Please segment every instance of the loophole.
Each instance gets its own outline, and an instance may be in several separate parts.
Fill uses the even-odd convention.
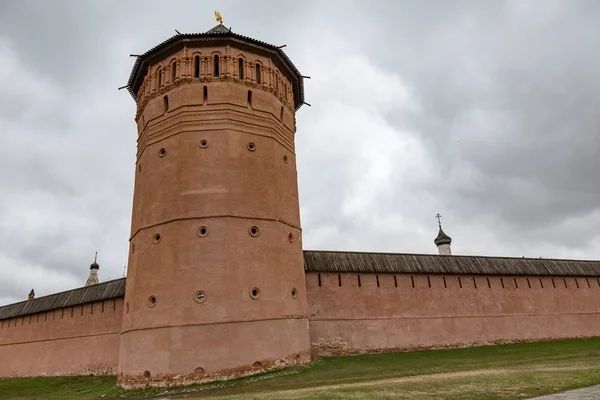
[[[159,151],[159,157],[164,157],[166,154],[166,150],[165,148],[161,148]]]
[[[148,371],[144,371],[143,375],[145,378],[149,378],[150,376],[150,372]]]
[[[297,291],[294,287],[291,292],[292,298],[296,299],[297,297]]]
[[[195,293],[194,300],[198,303],[202,303],[206,300],[206,296],[204,292],[203,291],[199,291]]]
[[[138,164],[138,172],[141,172],[142,170],[142,165],[140,164]]]
[[[161,235],[159,233],[155,233],[157,234],[154,234],[153,239],[153,243],[157,244],[159,243],[161,239]]]
[[[288,161],[288,157],[289,156],[285,155],[283,157],[284,164],[285,162],[287,165]]]
[[[294,240],[294,238],[293,233],[290,232],[288,235],[288,240],[291,244]]]
[[[153,295],[149,297],[148,302],[148,306],[150,307],[154,307],[156,305],[156,301],[157,301],[155,296]]]
[[[132,253],[136,252],[135,251],[135,244],[132,243],[131,248]]]
[[[208,228],[205,226],[201,226],[198,230],[197,232],[198,236],[202,237],[206,237],[208,233]]]
[[[251,228],[250,226],[249,232],[251,236],[256,237],[260,234],[259,228],[256,226],[252,226]]]
[[[255,287],[253,288],[252,288],[250,292],[250,296],[252,299],[256,299],[260,298],[260,292],[259,288]]]
[[[199,147],[202,148],[206,148],[208,145],[208,141],[205,139],[204,139],[199,142]]]
[[[250,151],[254,151],[256,150],[256,146],[253,142],[249,142],[247,145],[247,149]]]

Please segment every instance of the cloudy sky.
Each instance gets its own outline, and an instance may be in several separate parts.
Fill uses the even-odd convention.
[[[0,2],[0,133],[3,146],[0,159],[0,305],[25,299],[32,286],[39,296],[84,285],[95,251],[99,251],[100,280],[121,277],[127,261],[136,146],[135,105],[129,94],[116,89],[126,83],[134,60],[129,54],[140,54],[179,31],[200,33],[216,25],[213,12],[218,9],[232,31],[282,46],[303,74],[313,77],[306,81],[306,100],[313,105],[298,111],[296,141],[304,247],[310,249],[435,253],[436,213],[442,213],[444,230],[453,238],[453,253],[464,254],[600,259],[600,183],[598,179],[600,144],[600,1],[525,0],[303,1],[184,1],[4,0]]]

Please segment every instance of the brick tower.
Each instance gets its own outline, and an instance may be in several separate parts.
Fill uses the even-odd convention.
[[[127,282],[117,381],[125,388],[174,385],[230,378],[310,361],[306,294],[301,237],[295,150],[295,111],[304,103],[302,76],[280,48],[235,33],[221,24],[204,33],[176,35],[138,57],[131,74],[128,87],[137,104],[138,143]]]

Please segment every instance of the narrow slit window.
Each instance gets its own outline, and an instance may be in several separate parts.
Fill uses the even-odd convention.
[[[206,103],[207,101],[208,94],[208,90],[207,86],[204,86],[203,89],[203,103]]]
[[[574,278],[576,285],[577,288],[579,289],[580,288],[579,285],[577,278]]]
[[[542,278],[539,279],[541,287],[542,288],[544,288]],[[554,280],[553,283],[554,285]]]
[[[219,77],[219,57],[220,56],[216,55],[214,57],[214,69],[213,74],[214,72],[214,77]]]
[[[253,91],[249,90],[247,96],[247,102],[249,107],[251,108],[252,106],[252,92]]]
[[[415,276],[411,276],[412,289],[413,288],[415,288],[414,277]]]
[[[430,276],[427,276],[428,286],[430,289],[431,287]]]
[[[396,288],[398,287],[397,278],[396,274],[395,276],[394,274],[394,283]]]
[[[501,285],[503,289],[505,288],[503,280],[503,278],[500,278],[501,282]]]
[[[528,288],[531,288],[531,285],[528,277],[527,280]]]
[[[281,122],[283,119],[283,114],[284,110],[283,105],[280,110],[280,116],[279,118]]]
[[[338,286],[341,287],[342,287],[341,274],[338,274]]]
[[[458,277],[459,288],[460,287],[462,290],[462,284],[461,277]]]
[[[158,73],[158,87],[159,89],[162,85],[162,82],[163,72],[161,69]]]
[[[589,282],[589,280],[590,279],[586,278],[586,282],[588,286],[588,288],[591,288],[591,286]]]
[[[256,72],[256,82],[257,84],[261,84],[261,66],[260,64],[256,64],[255,69],[256,69],[255,74]]]
[[[244,60],[241,58],[239,58],[238,63],[238,72],[239,78],[240,80],[244,79]]]
[[[444,288],[447,288],[447,284],[445,276],[443,278]]]
[[[318,274],[318,286],[321,287],[321,274]]]
[[[516,278],[512,278],[514,279],[515,288],[519,289],[518,288],[518,284]]]
[[[376,281],[377,287],[380,287],[379,277],[380,276],[376,275]]]
[[[565,288],[568,288],[568,286],[565,278],[563,278],[563,283],[564,281]]]
[[[474,288],[477,289],[477,284],[476,279],[475,277],[471,278],[473,279]]]
[[[358,287],[361,287],[361,280],[360,275],[357,275]]]
[[[163,101],[164,108],[164,112],[167,112],[169,108],[168,96],[164,96]]]
[[[200,58],[199,56],[195,56],[194,59],[194,76],[195,78],[199,78],[200,76]]]
[[[488,288],[492,289],[491,288],[491,284],[489,278],[490,277],[486,277]]]
[[[172,81],[173,83],[176,79],[177,75],[177,63],[173,61],[171,69],[172,71]]]

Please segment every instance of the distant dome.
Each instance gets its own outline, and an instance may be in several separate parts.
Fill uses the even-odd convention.
[[[447,244],[451,244],[451,238],[447,235],[444,232],[440,226],[439,231],[439,233],[434,242],[436,246]]]
[[[99,269],[99,265],[95,260],[94,263],[91,264],[90,269]]]

